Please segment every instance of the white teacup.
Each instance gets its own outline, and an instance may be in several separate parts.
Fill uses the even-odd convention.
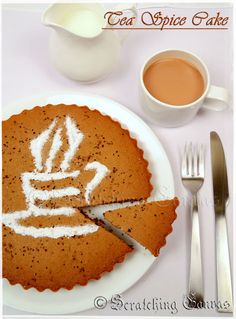
[[[228,91],[224,88],[211,85],[210,77],[208,69],[204,62],[201,59],[191,52],[179,50],[166,50],[158,53],[153,56],[146,61],[141,70],[140,77],[140,93],[141,105],[148,119],[158,125],[166,127],[175,127],[183,125],[187,123],[193,119],[201,107],[216,111],[221,111],[227,108],[229,103],[229,96]],[[179,58],[191,64],[199,70],[204,80],[204,90],[201,96],[193,102],[185,105],[177,106],[165,103],[157,99],[151,95],[145,86],[143,78],[146,70],[152,63],[159,59],[163,59],[166,58]]]

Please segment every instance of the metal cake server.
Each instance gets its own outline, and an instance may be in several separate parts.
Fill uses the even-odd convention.
[[[226,301],[230,306],[226,307],[218,306],[218,312],[226,312],[230,313],[233,312],[232,287],[231,278],[230,263],[227,230],[226,215],[225,217],[226,208],[229,196],[227,173],[226,163],[225,159],[224,150],[220,138],[216,132],[210,132],[211,152],[212,172],[213,182],[214,204],[215,211],[216,243],[216,255],[217,277],[217,293],[218,303],[223,306]]]

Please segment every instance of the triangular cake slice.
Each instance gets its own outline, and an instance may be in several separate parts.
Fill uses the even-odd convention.
[[[120,229],[126,233],[150,251],[154,256],[158,256],[160,248],[165,245],[166,241],[165,239],[168,234],[172,232],[172,227],[171,225],[176,218],[176,213],[175,211],[179,203],[178,199],[174,198],[173,200],[158,201],[146,203],[139,205],[131,206],[111,211],[105,212],[105,219],[109,221],[112,225]]]
[[[45,216],[29,217],[18,221],[18,226],[26,226],[22,229],[14,229],[22,234],[17,233],[11,228],[5,225],[3,227],[3,277],[8,279],[11,284],[20,284],[26,289],[33,287],[40,291],[42,291],[48,288],[54,292],[61,288],[71,289],[77,284],[85,286],[90,279],[99,279],[104,272],[109,272],[114,268],[115,264],[123,262],[125,255],[133,250],[130,246],[107,230],[97,225],[91,220],[83,215],[80,211],[77,210],[72,216],[57,215],[59,216]],[[44,237],[39,237],[40,232],[50,231],[54,237],[60,232],[58,226],[62,227],[61,231],[66,232],[65,226],[69,226],[71,231],[75,230],[79,232],[80,226],[85,227],[89,233],[82,235],[76,235],[69,237],[64,236],[56,238]],[[22,235],[30,232],[32,235]],[[3,218],[6,220],[5,213]]]

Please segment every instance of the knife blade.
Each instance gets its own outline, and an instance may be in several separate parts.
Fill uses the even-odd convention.
[[[215,242],[216,258],[217,280],[217,299],[218,311],[232,313],[233,311],[232,284],[231,279],[230,262],[228,242],[227,231],[226,215],[225,215],[227,203],[229,198],[228,182],[225,156],[223,146],[217,132],[210,132],[211,152],[212,173],[213,183],[214,204],[215,214]]]

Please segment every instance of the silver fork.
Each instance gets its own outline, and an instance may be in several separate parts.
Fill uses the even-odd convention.
[[[203,146],[195,145],[193,147],[191,142],[190,144],[186,144],[182,161],[182,181],[185,188],[191,192],[192,196],[192,226],[191,249],[190,269],[189,274],[189,287],[188,296],[189,306],[193,308],[199,307],[203,301],[203,274],[202,269],[201,246],[200,237],[199,220],[198,207],[197,194],[202,185],[204,181],[204,151]]]

